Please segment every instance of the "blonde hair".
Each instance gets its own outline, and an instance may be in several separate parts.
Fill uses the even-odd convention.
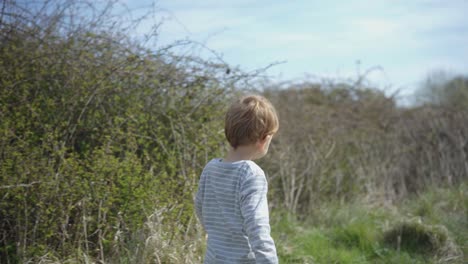
[[[265,138],[266,136],[275,134],[279,127],[278,117],[275,109],[271,103],[264,97],[256,95],[250,95],[241,98],[231,105],[226,114],[225,121],[225,132],[226,138],[230,144],[234,149],[242,145],[248,145]]]

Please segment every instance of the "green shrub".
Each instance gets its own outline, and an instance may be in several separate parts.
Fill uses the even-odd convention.
[[[176,241],[184,240],[190,234],[186,231],[193,223],[193,195],[202,167],[210,157],[221,152],[223,134],[219,132],[222,122],[219,114],[224,108],[237,81],[247,78],[237,75],[234,70],[226,77],[224,64],[206,61],[199,58],[174,54],[170,47],[150,49],[138,41],[131,39],[132,26],[122,28],[118,17],[113,16],[113,0],[104,6],[85,1],[69,1],[51,0],[26,8],[27,2],[8,1],[3,5],[0,26],[0,217],[0,263],[26,262],[32,259],[69,259],[79,254],[104,263],[110,258],[125,255],[133,235],[143,229],[146,220],[157,208],[166,208],[163,222],[173,233],[167,236]],[[93,12],[96,16],[85,16]]]
[[[414,254],[424,255],[432,257],[436,257],[441,259],[458,260],[462,257],[462,252],[453,241],[445,227],[440,225],[427,225],[415,220],[411,221],[404,221],[397,224],[383,234],[383,242],[394,249],[408,252]]]

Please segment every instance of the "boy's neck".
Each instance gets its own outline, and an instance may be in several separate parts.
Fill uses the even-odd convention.
[[[247,145],[239,146],[236,148],[231,148],[227,154],[224,160],[226,162],[234,162],[242,160],[254,160],[256,157],[258,152],[254,144],[250,145]]]

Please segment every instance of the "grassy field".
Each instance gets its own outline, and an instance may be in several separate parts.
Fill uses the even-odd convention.
[[[272,232],[276,242],[281,263],[459,263],[468,263],[468,221],[467,217],[468,197],[468,189],[466,184],[450,189],[434,189],[411,199],[393,205],[375,204],[359,201],[345,204],[331,203],[321,205],[304,220],[300,221],[285,214],[277,213],[272,215]]]

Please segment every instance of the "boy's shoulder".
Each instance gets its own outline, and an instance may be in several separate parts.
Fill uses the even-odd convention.
[[[262,168],[257,164],[253,161],[249,160],[246,160],[245,163],[246,168],[251,172],[255,175],[264,175],[264,172]]]
[[[258,164],[251,160],[242,160],[234,162],[223,162],[223,159],[219,158],[215,158],[208,162],[205,168],[214,166],[220,168],[218,167],[231,168],[238,168],[241,173],[247,174],[260,175],[264,175],[264,172]]]

